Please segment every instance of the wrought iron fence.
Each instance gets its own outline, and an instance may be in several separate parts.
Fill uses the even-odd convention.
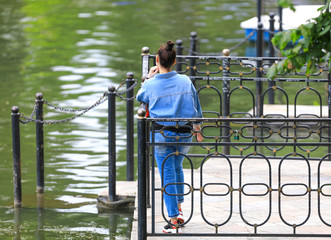
[[[191,152],[185,156],[189,180],[182,183],[187,190],[183,194],[191,199],[188,220],[184,223],[186,231],[181,236],[206,236],[313,237],[331,237],[331,218],[328,212],[328,201],[330,201],[331,123],[331,78],[326,64],[317,66],[317,72],[307,76],[302,69],[291,74],[279,75],[274,79],[266,77],[269,66],[285,58],[273,57],[189,56],[178,55],[176,68],[178,73],[189,75],[200,96],[204,118],[201,132],[204,136],[204,142],[185,143],[191,146]],[[139,110],[138,119],[138,169],[138,180],[139,236],[159,236],[163,235],[155,227],[161,222],[168,222],[163,206],[163,195],[167,193],[166,186],[162,186],[162,179],[158,180],[155,168],[154,150],[157,146],[170,144],[153,142],[154,133],[163,133],[168,129],[154,130],[152,122],[173,121],[175,126],[180,121],[193,122],[197,119],[144,119],[143,110]],[[206,177],[204,166],[213,159],[217,159],[215,167],[227,173],[226,179],[220,174],[214,176],[210,182]],[[146,164],[151,160],[151,219],[147,223],[146,206],[149,197],[146,193],[148,184],[145,175],[149,168]],[[204,209],[208,204],[207,198],[215,199],[221,203],[228,203],[213,208],[229,215],[217,218],[217,212],[208,217]],[[155,55],[149,55],[148,48],[144,48],[142,56],[142,73],[147,75],[149,67],[155,63]],[[260,211],[265,217],[248,218],[246,215],[255,211],[251,201],[246,199],[252,199],[266,208]],[[191,229],[192,215],[201,214],[201,224],[210,230],[199,232],[199,227]],[[229,227],[238,214],[240,222],[234,222],[238,229],[230,231]],[[245,100],[242,107],[236,105],[237,98]],[[275,111],[277,105],[282,105],[284,110],[279,112]],[[292,217],[297,213],[303,216],[301,220]],[[151,129],[150,138],[146,135],[146,127]],[[314,232],[315,222],[319,225],[318,232]],[[255,163],[250,169],[244,166],[248,164]],[[200,206],[200,210],[195,210],[196,201]],[[184,143],[175,142],[177,148]],[[169,156],[183,153],[175,151]],[[251,211],[243,210],[247,204]],[[312,105],[313,112],[306,105]],[[290,210],[284,209],[290,204]],[[198,199],[194,195],[201,195]],[[195,133],[192,128],[191,135]],[[248,173],[253,169],[254,173]],[[293,199],[298,201],[296,205]]]

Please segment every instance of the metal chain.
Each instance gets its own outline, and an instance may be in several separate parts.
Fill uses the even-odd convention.
[[[30,117],[27,117],[23,115],[25,114],[20,114],[20,122],[23,123],[33,122],[38,123],[51,125],[49,124],[57,124],[61,123],[68,122],[76,118],[80,117],[90,110],[106,101],[108,99],[107,97],[107,93],[109,92],[105,92],[94,104],[87,108],[86,108],[80,113],[69,118],[68,118],[61,120],[45,120],[43,121],[34,119],[32,114]],[[36,107],[35,108],[36,110]],[[35,113],[35,110],[34,111]]]
[[[19,119],[21,123],[26,124],[34,120],[33,119],[33,118],[36,112],[37,106],[37,104],[35,104],[34,108],[29,118],[27,118],[27,116],[25,121],[21,119]]]
[[[119,92],[119,89],[124,85],[125,81],[122,81],[122,82],[117,88],[115,91],[116,92],[116,96],[117,96],[123,100],[128,101],[132,101],[137,97],[135,96],[134,96],[130,98],[126,98],[122,96],[123,94],[128,92],[134,89],[138,84],[139,83],[135,80],[133,81],[135,81],[133,85],[126,89],[125,91]]]
[[[232,51],[238,48],[243,44],[248,41],[250,37],[254,35],[255,32],[256,34],[256,30],[255,30],[251,32],[247,37],[237,44],[228,50]]]
[[[86,110],[87,108],[76,109],[72,108],[65,108],[56,106],[50,103],[46,100],[44,100],[44,103],[50,107],[55,109],[59,111],[66,112],[80,112]]]

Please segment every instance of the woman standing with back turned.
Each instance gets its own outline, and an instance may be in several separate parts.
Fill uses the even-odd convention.
[[[149,114],[151,118],[202,118],[202,113],[197,93],[191,81],[188,76],[178,74],[174,71],[171,71],[171,66],[176,63],[176,52],[173,47],[174,43],[169,40],[166,45],[162,45],[159,49],[156,58],[156,65],[150,69],[148,76],[150,79],[146,80],[137,94],[137,100],[148,104]],[[184,183],[184,177],[182,164],[184,157],[182,154],[186,154],[191,146],[181,145],[176,148],[175,142],[192,142],[191,126],[186,122],[179,122],[179,128],[170,127],[175,122],[159,122],[154,124],[154,129],[159,130],[167,126],[163,133],[159,132],[155,133],[155,142],[174,142],[174,145],[163,145],[155,146],[155,157],[162,182],[162,187],[166,186],[164,194],[164,200],[171,223],[164,226],[163,232],[168,233],[177,233],[176,225],[184,223],[183,213],[181,209],[181,204],[184,200]],[[202,135],[198,132],[196,140],[203,141]],[[200,125],[193,125],[195,131],[200,131]],[[172,154],[178,150],[181,154],[178,155]],[[178,232],[182,232],[179,226]],[[176,136],[180,137],[176,141]]]

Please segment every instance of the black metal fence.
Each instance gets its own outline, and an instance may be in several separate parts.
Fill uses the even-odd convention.
[[[138,111],[138,166],[149,169],[148,163],[151,162],[151,217],[147,222],[146,205],[150,196],[145,194],[149,185],[146,181],[145,170],[139,170],[138,183],[139,193],[138,205],[139,211],[138,222],[139,236],[141,240],[149,236],[161,236],[160,230],[155,228],[161,222],[168,223],[167,214],[163,206],[163,195],[167,193],[167,186],[163,186],[155,171],[154,151],[156,146],[170,144],[153,142],[155,132],[163,134],[166,129],[154,130],[152,122],[173,121],[175,126],[180,121],[193,122],[197,120],[203,121],[202,133],[205,140],[201,142],[184,143],[191,146],[191,151],[185,157],[189,180],[182,183],[186,189],[184,195],[190,199],[185,231],[179,236],[238,236],[273,237],[331,237],[331,219],[328,204],[330,200],[331,134],[331,79],[326,64],[317,66],[317,72],[311,75],[306,75],[303,68],[292,74],[280,75],[271,80],[266,75],[269,67],[284,58],[268,57],[194,56],[178,55],[176,68],[177,72],[189,75],[199,93],[204,119],[145,119],[143,110]],[[147,74],[149,67],[155,63],[155,55],[149,55],[148,48],[144,48],[142,56],[142,74]],[[212,159],[220,159],[213,168],[222,170],[210,181],[204,173],[206,164]],[[250,199],[265,207],[258,213],[267,214],[263,217],[247,218],[246,214],[255,212]],[[208,204],[207,198],[220,204],[212,209],[220,211],[219,215],[215,212],[208,216],[204,209]],[[189,228],[195,214],[201,215],[202,219],[197,228]],[[239,213],[239,220],[233,224],[239,228],[231,231],[231,224]],[[210,231],[199,231],[199,226],[208,226]],[[146,135],[146,127],[151,129],[150,138]],[[300,215],[303,219],[292,219],[293,215]],[[171,143],[178,148],[183,142]],[[176,151],[167,157],[183,153]],[[244,165],[254,163],[249,169]],[[199,204],[199,210],[193,207]],[[276,111],[281,106],[284,110]],[[192,128],[191,135],[196,134]],[[287,203],[291,206],[285,210]],[[248,206],[249,211],[242,209]],[[243,99],[241,104],[237,99]],[[319,228],[314,228],[316,222]],[[201,195],[198,199],[194,195]],[[221,174],[226,173],[227,178]],[[170,236],[179,237],[175,234]]]
[[[23,124],[35,123],[36,127],[36,144],[37,188],[37,193],[44,193],[45,186],[44,185],[45,180],[44,171],[44,125],[61,124],[71,121],[79,117],[108,100],[108,165],[108,194],[107,198],[98,198],[99,202],[103,204],[107,208],[115,208],[130,203],[131,200],[120,199],[116,193],[116,97],[126,101],[127,119],[126,117],[127,140],[127,181],[134,181],[134,118],[133,114],[134,110],[134,89],[137,85],[137,81],[132,73],[128,71],[126,79],[121,82],[117,88],[111,85],[106,93],[105,91],[95,103],[88,107],[79,109],[77,108],[66,108],[53,105],[43,98],[43,93],[37,93],[34,107],[30,116],[26,116],[20,112],[17,106],[12,107],[12,133],[13,155],[13,173],[14,195],[14,207],[22,207],[22,190],[21,161],[20,123]],[[71,114],[73,116],[59,120],[44,120],[44,105],[58,111]],[[120,90],[124,86],[125,90]]]

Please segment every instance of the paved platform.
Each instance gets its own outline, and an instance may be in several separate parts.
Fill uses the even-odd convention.
[[[233,189],[239,189],[239,176],[241,176],[241,186],[252,183],[259,183],[259,185],[246,185],[243,190],[250,195],[266,193],[268,188],[261,184],[268,184],[271,180],[272,193],[265,196],[241,196],[241,203],[239,191],[233,191],[233,202],[231,206],[230,195],[222,196],[208,196],[204,193],[202,199],[199,191],[194,191],[193,195],[186,196],[183,205],[183,212],[186,219],[192,214],[191,218],[186,226],[182,228],[183,233],[215,233],[215,227],[208,224],[223,223],[229,218],[228,222],[218,228],[218,233],[254,233],[254,228],[248,224],[261,224],[268,219],[262,226],[257,228],[257,233],[269,234],[273,233],[282,234],[293,234],[293,228],[285,224],[280,217],[279,208],[283,219],[290,224],[295,224],[299,225],[307,220],[305,224],[296,228],[297,234],[331,234],[331,228],[323,223],[318,215],[318,206],[320,205],[323,220],[331,224],[331,186],[323,186],[323,194],[330,196],[322,196],[320,204],[318,202],[317,186],[318,182],[317,172],[318,168],[318,162],[309,162],[309,165],[304,160],[294,161],[286,160],[279,166],[280,160],[270,160],[270,167],[266,160],[250,158],[242,162],[242,169],[240,174],[240,166],[242,159],[231,159],[232,169]],[[230,184],[231,178],[229,164],[224,158],[210,158],[203,167],[202,176],[203,185],[207,183],[223,183]],[[162,233],[162,229],[165,223],[161,213],[161,197],[158,191],[156,195],[155,218],[155,233]],[[322,185],[331,183],[331,162],[324,165],[320,180]],[[229,189],[223,185],[210,185],[205,188],[205,192],[212,194],[225,194]],[[311,210],[309,214],[309,193],[305,194],[307,190],[303,185],[283,185],[285,184],[296,183],[309,185],[309,166],[311,175]],[[195,169],[193,173],[194,188],[200,188],[200,169]],[[136,205],[131,239],[137,239],[137,200]],[[298,197],[281,195],[280,200],[278,190],[280,180],[283,191],[288,195],[303,194],[304,196]],[[185,182],[191,183],[191,171],[185,168]],[[151,208],[147,212],[148,224],[147,222],[148,232],[151,232]],[[178,234],[177,239],[208,239],[211,237],[182,237]],[[258,237],[226,237],[226,239],[262,239]],[[150,237],[147,239],[175,239],[166,235],[160,237]],[[156,187],[160,186],[159,174],[156,169]],[[201,212],[201,198],[203,202],[203,218]],[[291,238],[268,238],[263,239],[293,239]],[[212,239],[220,239],[225,237],[212,237]],[[269,169],[271,169],[271,174],[269,177]],[[279,168],[281,173],[279,178]],[[242,218],[249,223],[245,223]],[[310,237],[304,239],[314,239]],[[191,207],[193,197],[194,201]],[[269,211],[270,217],[268,220]]]
[[[314,115],[324,118],[328,118],[328,106],[322,106],[322,110],[320,106],[310,105],[297,105],[296,110],[296,116],[294,116],[294,105],[289,105],[288,110],[289,118],[294,118],[304,113],[305,117],[308,117],[307,114]],[[287,115],[287,106],[282,104],[264,104],[263,107],[263,114],[264,116],[269,114],[278,115],[282,115],[286,117]],[[251,109],[248,113],[252,115],[253,115],[253,109]]]

